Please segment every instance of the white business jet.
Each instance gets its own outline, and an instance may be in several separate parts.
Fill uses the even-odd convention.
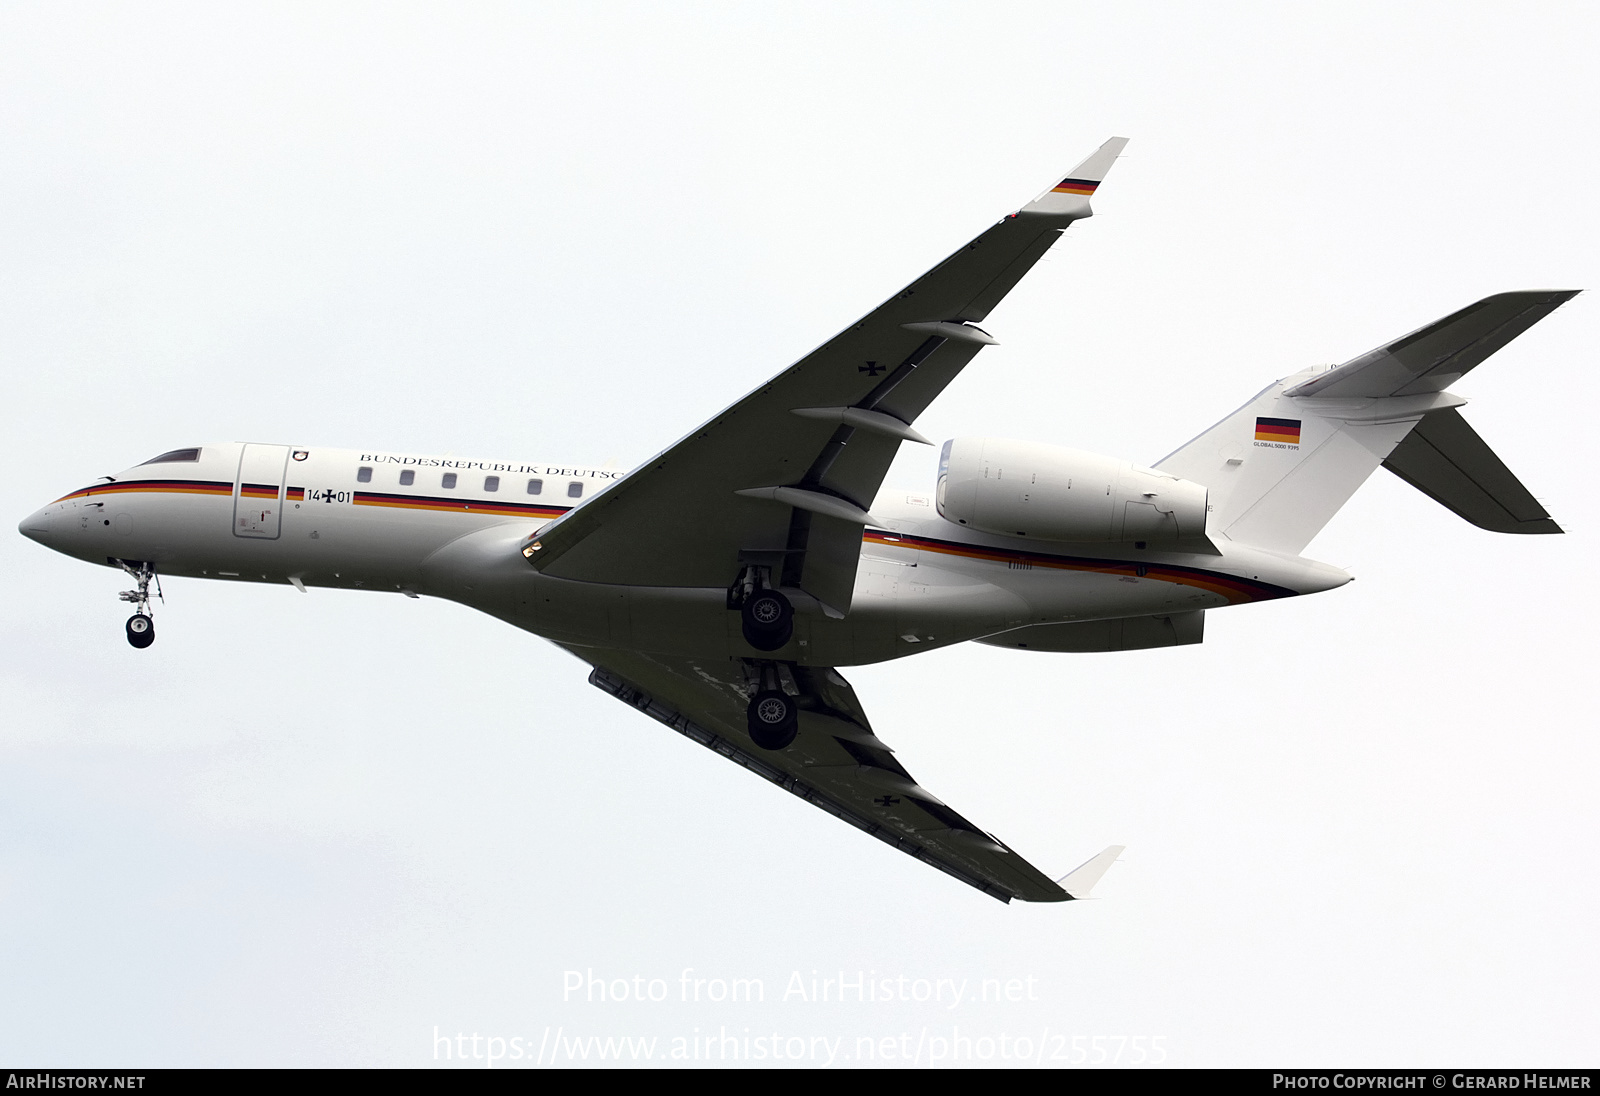
[[[1461,416],[1447,386],[1575,294],[1532,290],[1495,295],[1337,367],[1280,379],[1154,467],[1053,445],[978,436],[946,441],[932,493],[882,490],[882,479],[903,442],[927,443],[912,423],[993,337],[978,325],[1072,222],[1091,216],[1090,200],[1126,142],[1115,137],[1037,199],[994,225],[850,327],[629,474],[533,462],[454,460],[393,451],[234,442],[176,449],[63,496],[23,521],[20,531],[47,547],[133,576],[127,638],[137,648],[154,641],[149,588],[162,575],[388,591],[453,599],[553,641],[593,666],[589,681],[620,700],[865,832],[1005,902],[1082,899],[1122,849],[1115,845],[1056,881],[916,783],[875,731],[838,667],[883,661],[968,641],[1038,652],[1112,651],[1200,643],[1207,610],[1334,589],[1351,576],[1299,553],[1380,464],[1477,526],[1506,533],[1562,532]]]

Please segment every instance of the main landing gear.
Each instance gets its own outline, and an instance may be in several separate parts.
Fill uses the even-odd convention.
[[[137,590],[120,592],[119,599],[136,606],[136,613],[128,619],[125,625],[126,638],[131,646],[141,649],[149,647],[155,640],[155,631],[150,609],[149,588],[151,581],[155,581],[158,598],[165,602],[153,564],[119,560],[120,565],[137,582]]]
[[[747,567],[729,591],[729,608],[739,608],[744,639],[751,647],[761,651],[775,651],[786,645],[792,636],[794,611],[789,599],[770,585],[766,567]]]
[[[781,750],[790,745],[797,735],[799,707],[795,698],[784,691],[777,664],[768,662],[759,664],[759,686],[747,705],[747,730],[756,745],[767,750]]]
[[[763,652],[778,651],[790,642],[794,631],[794,609],[788,598],[773,586],[769,566],[752,564],[744,567],[728,592],[727,608],[739,610],[743,637],[750,647]],[[795,696],[785,689],[786,684],[794,689],[794,681],[787,669],[772,661],[747,659],[745,663],[750,697],[747,709],[747,730],[754,743],[764,750],[781,750],[789,746],[797,736],[799,707]]]

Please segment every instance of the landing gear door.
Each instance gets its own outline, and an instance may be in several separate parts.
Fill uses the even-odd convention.
[[[247,444],[243,447],[234,492],[233,532],[236,536],[275,540],[279,536],[289,447],[280,445]]]

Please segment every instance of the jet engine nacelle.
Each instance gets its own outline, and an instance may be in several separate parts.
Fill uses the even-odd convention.
[[[1204,543],[1207,509],[1207,487],[1116,459],[1068,448],[1006,439],[970,437],[947,441],[943,447],[936,495],[938,511],[945,519],[987,532],[1057,541],[1096,542],[1143,542],[1177,548]]]

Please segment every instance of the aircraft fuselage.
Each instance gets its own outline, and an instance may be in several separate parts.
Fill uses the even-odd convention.
[[[1117,544],[1071,545],[981,534],[942,519],[928,495],[885,489],[872,508],[884,525],[865,529],[853,605],[840,619],[796,593],[795,636],[782,651],[761,653],[747,646],[723,589],[614,585],[552,578],[529,567],[521,551],[539,529],[624,475],[610,470],[527,462],[495,462],[279,445],[227,443],[200,447],[195,459],[142,464],[66,495],[23,521],[22,532],[60,552],[98,564],[149,563],[162,575],[384,591],[457,600],[559,643],[727,657],[766,657],[825,667],[871,663],[1036,625],[1177,614],[1329,589],[1350,579],[1334,567],[1222,542],[1220,555],[1152,552]]]

